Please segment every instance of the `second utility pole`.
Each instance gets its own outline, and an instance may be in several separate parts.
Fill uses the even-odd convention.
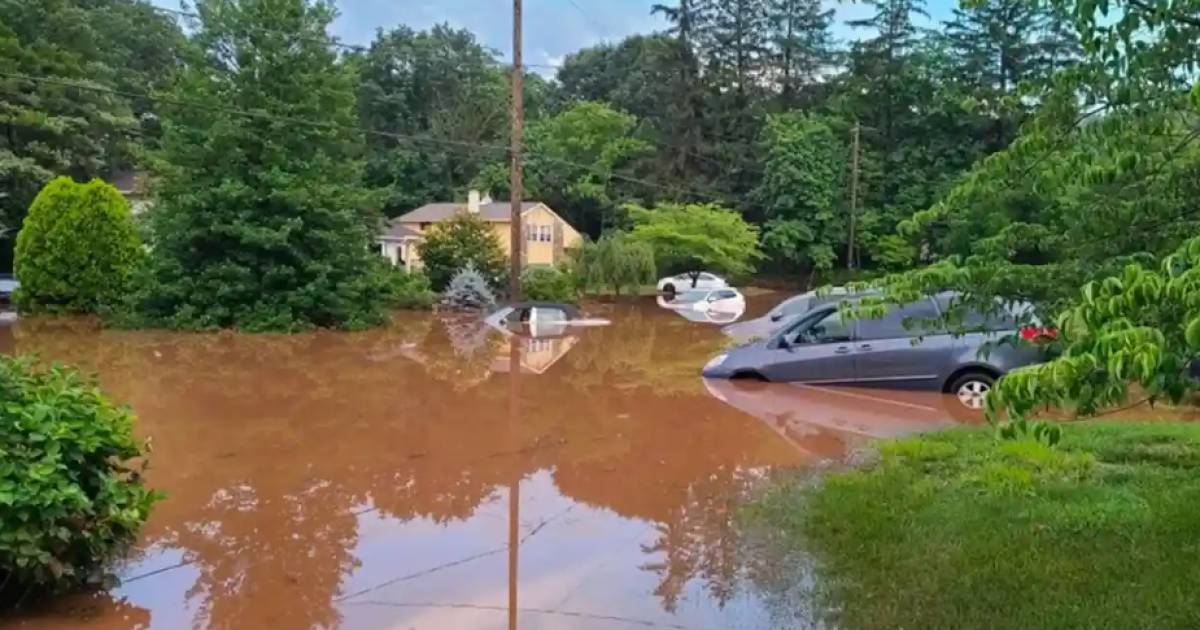
[[[522,227],[523,179],[522,149],[524,118],[523,93],[522,38],[522,0],[513,0],[513,54],[511,110],[511,162],[510,261],[509,300],[515,302],[521,300],[521,282],[523,231]]]
[[[858,197],[860,140],[860,123],[856,121],[852,134],[852,165],[850,199],[849,220],[849,229],[847,249],[847,269],[855,269],[855,260],[856,220]]]

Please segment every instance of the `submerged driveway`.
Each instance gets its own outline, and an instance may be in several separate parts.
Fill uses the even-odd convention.
[[[757,553],[737,526],[737,507],[767,479],[838,457],[868,439],[954,425],[940,395],[818,390],[773,385],[747,389],[700,380],[697,370],[726,343],[715,328],[684,320],[649,303],[594,308],[615,324],[550,339],[510,339],[472,323],[404,313],[390,329],[351,334],[324,333],[287,337],[99,331],[86,322],[18,322],[12,331],[0,330],[0,351],[38,352],[46,360],[70,361],[98,374],[104,387],[139,414],[139,433],[154,442],[150,484],[166,492],[129,561],[116,569],[124,583],[105,594],[66,598],[16,620],[19,628],[772,628],[804,625],[802,606],[779,597],[780,585],[796,580],[769,554]]]

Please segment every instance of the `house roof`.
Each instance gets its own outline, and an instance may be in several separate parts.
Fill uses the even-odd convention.
[[[467,205],[463,203],[431,203],[416,209],[398,217],[394,222],[413,223],[433,223],[452,219],[458,212],[467,212]],[[480,205],[479,216],[486,221],[499,222],[506,222],[510,219],[511,204],[507,202],[495,202]],[[526,201],[522,203],[522,214],[542,204],[538,202]]]
[[[406,238],[416,238],[421,236],[419,232],[400,223],[399,219],[393,219],[386,223],[383,230],[378,237],[383,240],[402,240]]]

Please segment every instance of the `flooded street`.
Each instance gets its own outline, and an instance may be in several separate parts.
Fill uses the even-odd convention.
[[[19,628],[352,628],[772,628],[802,626],[805,612],[779,596],[779,571],[770,555],[750,552],[738,528],[737,507],[771,477],[837,459],[866,440],[952,426],[958,421],[947,396],[703,381],[698,369],[726,343],[716,326],[686,320],[646,302],[588,308],[614,325],[543,339],[511,338],[485,326],[406,312],[388,329],[352,334],[322,333],[286,337],[103,331],[84,321],[0,323],[0,352],[32,352],[95,372],[111,396],[132,406],[139,418],[138,432],[154,444],[150,485],[167,493],[146,526],[138,549],[118,568],[123,584],[106,594],[68,598],[7,621]],[[777,295],[753,303],[747,317],[758,315]]]

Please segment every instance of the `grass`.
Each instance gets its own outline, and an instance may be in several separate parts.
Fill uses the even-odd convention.
[[[1200,628],[1200,423],[1085,423],[1065,427],[1063,442],[1055,449],[1031,442],[997,442],[990,430],[963,430],[882,444],[879,461],[863,469],[833,474],[817,485],[786,485],[773,490],[749,509],[752,516],[783,532],[785,540],[813,556],[819,568],[816,598],[836,627],[852,629],[927,629]]]

